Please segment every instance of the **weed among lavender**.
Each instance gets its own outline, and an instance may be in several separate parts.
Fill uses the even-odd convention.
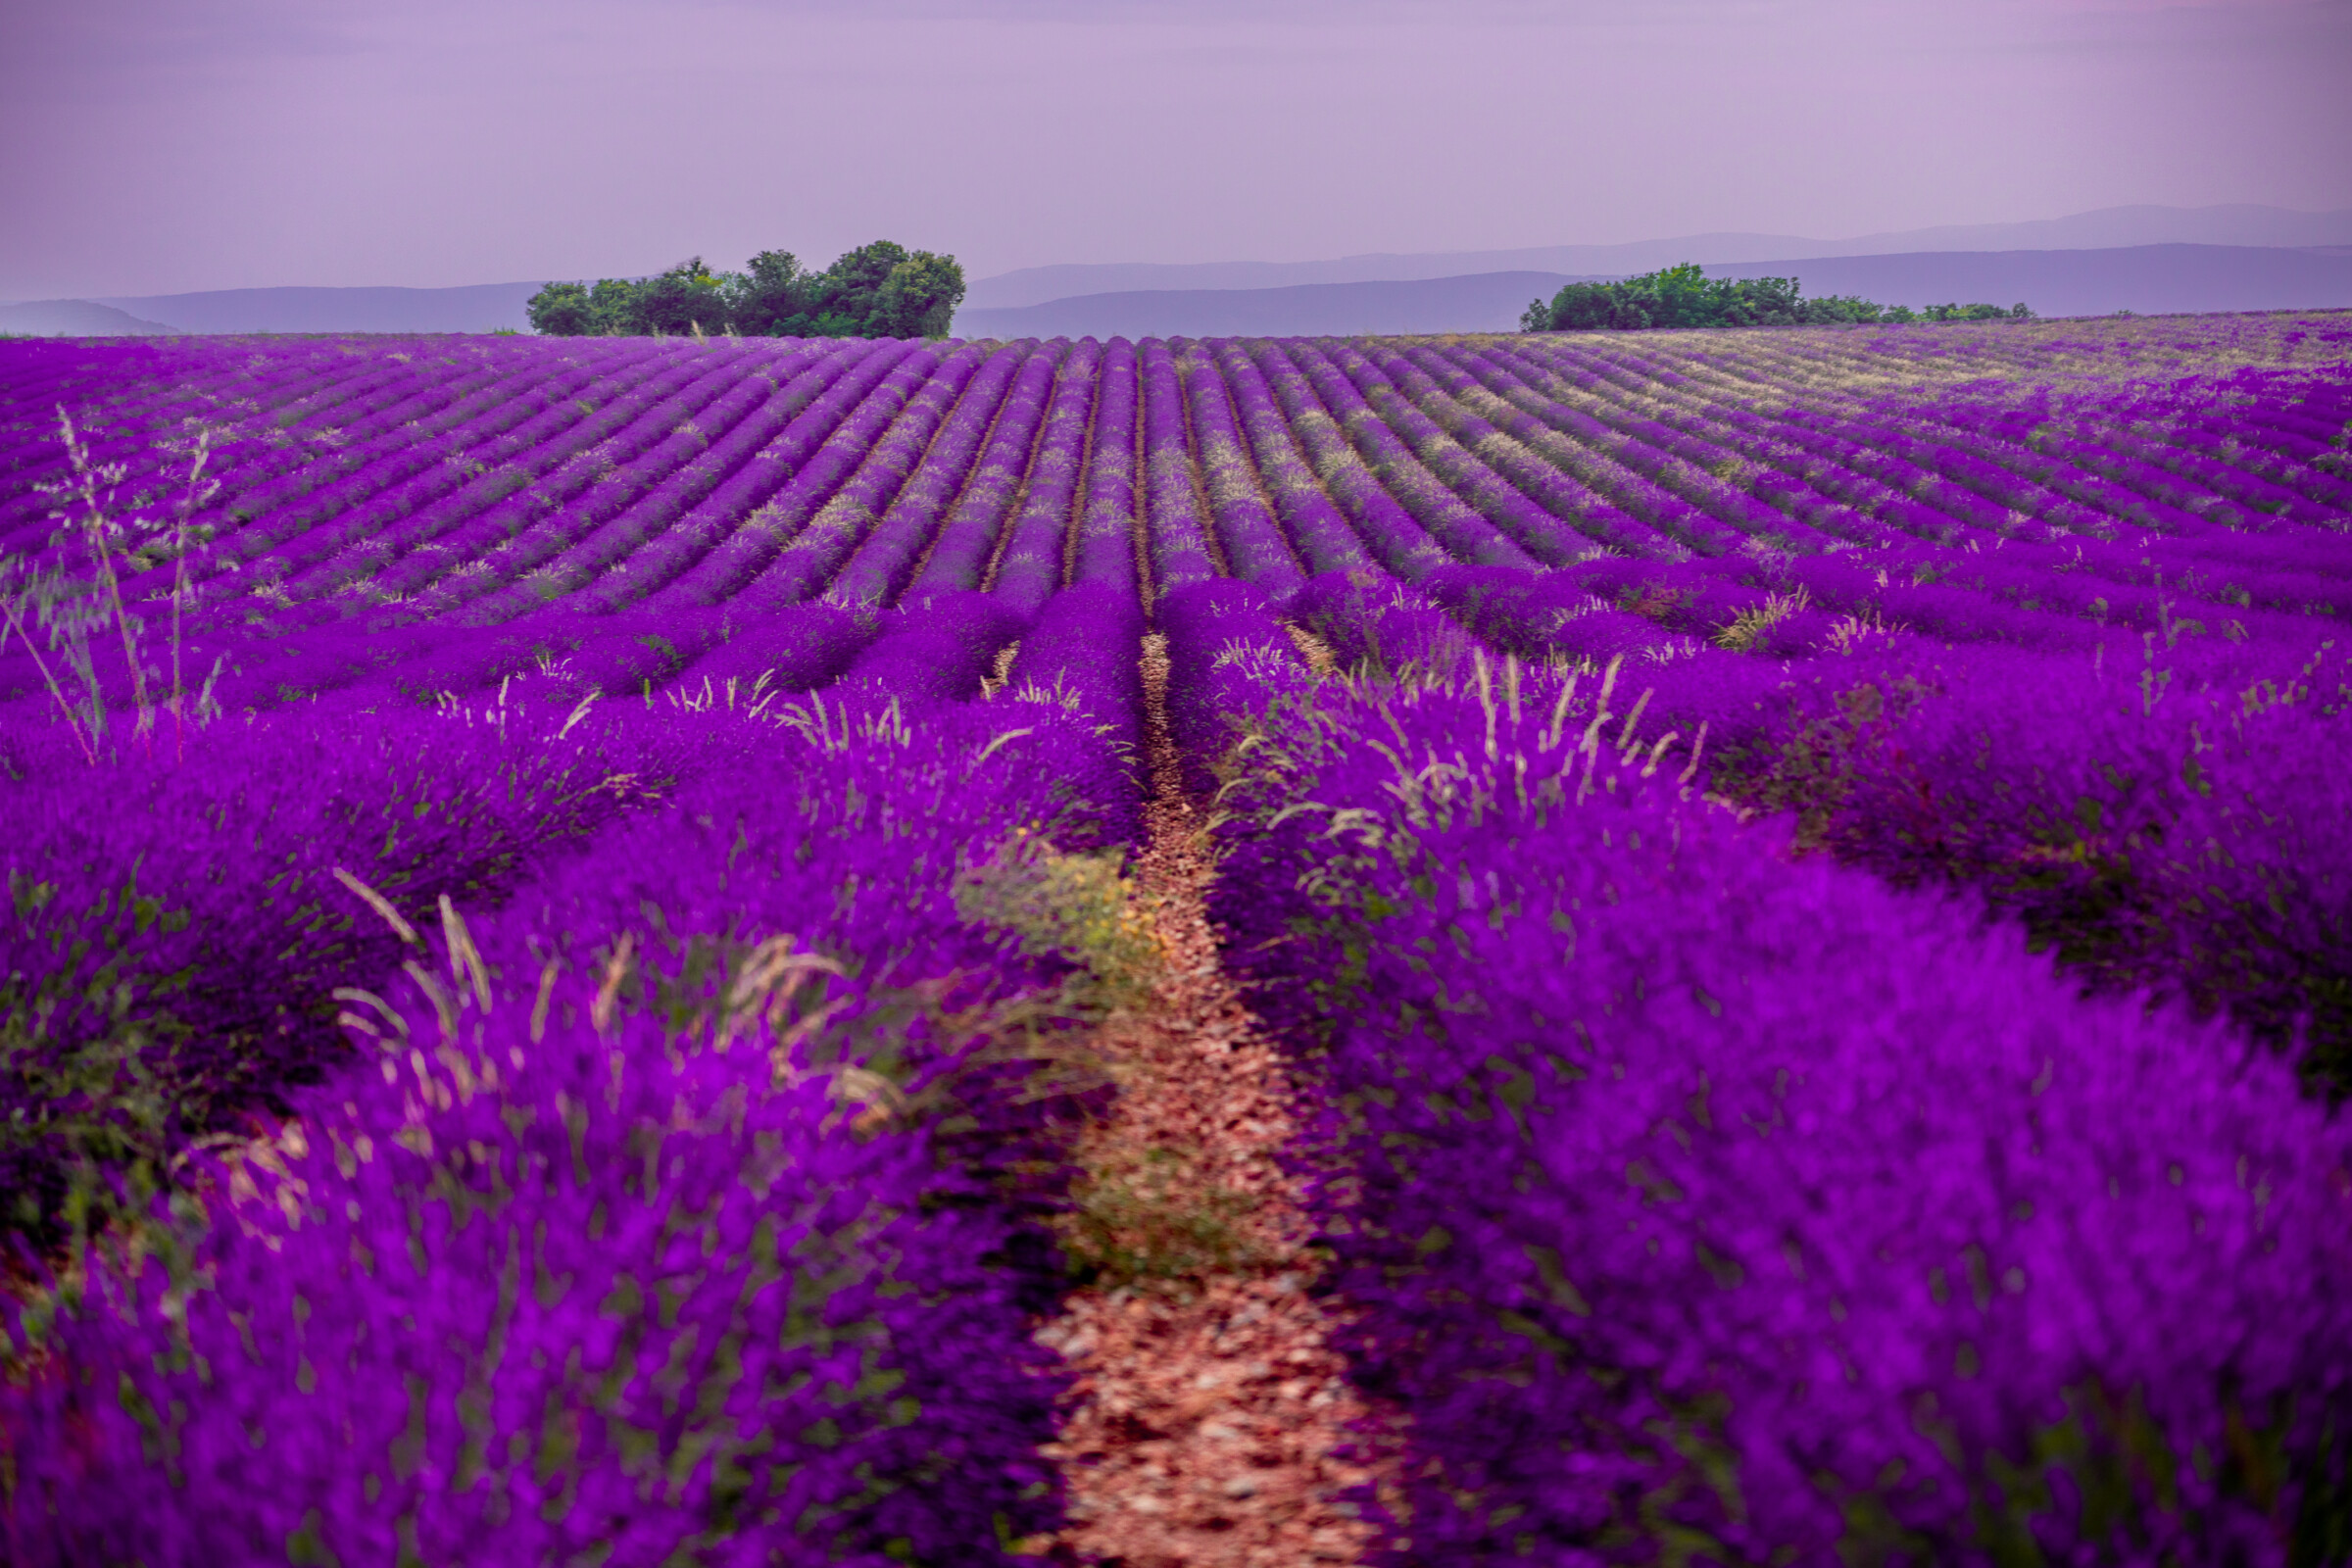
[[[0,562],[0,615],[31,659],[84,760],[115,755],[118,744],[108,710],[108,685],[131,707],[130,742],[146,742],[156,727],[159,710],[172,716],[175,747],[184,747],[186,728],[210,717],[211,678],[193,695],[185,689],[180,619],[188,595],[186,564],[190,551],[203,541],[194,515],[218,488],[206,475],[214,433],[207,427],[178,449],[187,465],[186,478],[169,522],[118,514],[124,465],[97,463],[64,407],[57,410],[60,435],[72,471],[71,479],[36,483],[36,491],[61,503],[44,559],[11,556]],[[124,600],[124,572],[149,569],[160,559],[173,565],[166,667],[151,671],[143,653],[147,626]],[[150,674],[169,674],[168,691],[150,695]],[[112,665],[112,645],[120,642],[121,665]]]
[[[1159,938],[1131,879],[1122,872],[1120,852],[1063,855],[1049,845],[1020,840],[967,874],[956,889],[956,906],[966,919],[1014,932],[1028,950],[1061,956],[1079,964],[1087,977],[1085,1004],[1094,1008],[1134,1004],[1151,985],[1161,958]]]

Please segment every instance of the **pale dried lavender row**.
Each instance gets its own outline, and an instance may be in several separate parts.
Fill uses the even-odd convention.
[[[1442,378],[1451,389],[1551,459],[1634,512],[1657,510],[1662,516],[1678,501],[1702,508],[1723,502],[1730,490],[1720,472],[1734,467],[1730,453],[1711,452],[1698,441],[1680,446],[1636,439],[1647,433],[1614,424],[1593,411],[1610,407],[1595,400],[1593,409],[1571,408],[1545,395],[1536,384],[1544,369],[1503,350],[1453,350],[1446,355],[1464,379]],[[1748,479],[1758,501],[1786,513],[1818,537],[1880,548],[1901,537],[1849,496],[1836,490],[1816,491],[1811,471],[1785,476],[1767,469]],[[1768,532],[1769,522],[1750,514],[1750,522]]]
[[[595,603],[612,607],[634,598],[648,577],[658,582],[678,549],[694,540],[679,524],[693,508],[756,460],[841,372],[840,357],[811,353],[786,357],[748,371],[735,392],[675,430],[671,441],[640,461],[650,472],[647,488],[613,513],[617,495],[577,516],[572,526],[594,525],[530,574],[529,588],[518,595],[526,609],[536,601],[594,588]],[[506,618],[484,604],[474,612],[485,618]],[[666,547],[649,555],[642,548],[658,539]]]
[[[766,366],[756,363],[729,366],[715,373],[724,380],[714,397],[681,410],[669,428],[624,457],[612,451],[587,481],[474,560],[490,569],[468,579],[437,582],[432,613],[459,603],[477,601],[468,613],[484,621],[503,620],[583,584],[583,571],[593,569],[595,553],[559,571],[559,564],[587,538],[659,496],[681,470],[688,470],[717,440],[722,442],[773,399],[777,384],[768,379]],[[620,525],[624,543],[630,530]]]
[[[979,345],[965,344],[945,357],[862,457],[855,472],[822,505],[744,592],[758,603],[795,604],[820,593],[887,513],[900,489],[921,464],[935,435],[990,353]]]
[[[1454,494],[1427,468],[1317,343],[1292,342],[1267,348],[1269,355],[1286,353],[1313,387],[1313,391],[1385,489],[1412,514],[1416,522],[1457,561],[1480,564],[1534,565],[1534,558]]]
[[[1252,366],[1260,371],[1288,428],[1307,458],[1322,488],[1346,515],[1368,551],[1393,573],[1409,582],[1451,559],[1445,548],[1384,487],[1349,443],[1344,429],[1297,365],[1275,343],[1253,339],[1247,348]],[[1293,491],[1313,482],[1303,475],[1284,487]]]
[[[1605,534],[1587,521],[1588,507],[1549,466],[1524,451],[1457,403],[1420,368],[1402,357],[1376,350],[1371,358],[1344,345],[1331,352],[1334,361],[1428,468],[1536,560],[1549,565],[1564,565],[1592,553]]]
[[[591,387],[610,397],[652,370],[650,364],[639,369],[623,355],[588,353],[560,359],[544,358],[427,421],[418,421],[369,444],[291,476],[244,525],[217,539],[191,566],[200,583],[228,571],[283,583],[336,550],[371,539],[387,517],[402,516],[464,483],[469,469],[490,460],[497,439],[533,416],[563,405],[566,421],[583,414],[572,400]]]
[[[377,594],[391,598],[416,594],[462,566],[496,585],[492,552],[525,534],[556,511],[670,437],[676,426],[727,392],[730,368],[705,356],[680,355],[652,382],[598,410],[557,439],[533,448],[452,497],[443,506],[407,519],[398,527],[402,553],[369,580]]]
[[[885,342],[844,349],[856,357],[849,370],[794,420],[755,462],[740,490],[716,494],[704,523],[728,531],[697,564],[646,600],[647,611],[723,603],[764,568],[858,466],[904,405],[939,364],[938,354],[904,343]],[[719,508],[746,508],[739,515]]]
[[[729,438],[727,451],[715,448],[693,466],[707,469],[674,483],[667,496],[669,521],[648,531],[644,543],[582,594],[587,604],[612,611],[653,598],[696,565],[796,472],[800,464],[834,426],[850,400],[836,396],[839,389],[861,373],[868,350],[863,344],[833,346],[784,383],[756,418]]]
[[[172,377],[161,402],[230,426],[232,439],[223,442],[222,471],[259,474],[302,461],[318,449],[287,438],[288,427],[303,425],[308,415],[331,409],[346,389],[386,372],[383,361],[341,344],[310,346],[285,354],[253,355],[249,345],[209,343],[195,352],[196,373],[183,380],[170,373],[187,366],[190,351],[181,349],[150,368]],[[93,452],[99,463],[124,463],[134,486],[143,487],[170,466],[155,449],[155,432],[149,422],[164,413],[150,404],[147,417],[103,422]],[[26,485],[60,476],[67,465],[54,443],[57,401],[40,404],[30,418],[14,419],[30,459],[22,474]],[[25,495],[11,494],[0,520],[10,531],[39,513]]]

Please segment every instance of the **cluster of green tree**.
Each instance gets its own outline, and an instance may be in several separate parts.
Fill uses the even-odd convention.
[[[2006,318],[2029,319],[2035,314],[2022,302],[2009,309],[1984,304],[1931,306],[1916,312],[1906,306],[1885,306],[1854,296],[1801,297],[1794,277],[1708,278],[1699,265],[1688,263],[1612,283],[1569,283],[1549,301],[1534,300],[1521,319],[1522,331],[1602,330]]]
[[[753,257],[745,272],[713,272],[699,256],[649,278],[548,283],[525,305],[532,326],[544,335],[667,335],[734,333],[741,336],[944,337],[966,286],[956,259],[880,241],[845,253],[821,271],[806,269],[791,252],[767,251]]]

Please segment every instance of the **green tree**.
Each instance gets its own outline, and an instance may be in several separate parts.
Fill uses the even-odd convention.
[[[862,322],[871,318],[876,297],[893,271],[909,254],[895,242],[880,240],[843,254],[828,268],[818,290],[818,310],[852,317]]]
[[[1700,266],[1688,263],[1612,283],[1569,283],[1548,302],[1533,301],[1521,319],[1522,331],[1605,330],[1914,321],[1923,317],[1903,306],[1886,307],[1852,295],[1802,299],[1797,278],[1708,279]],[[2022,303],[2007,311],[1988,305],[1947,305],[1928,307],[1925,319],[2033,318],[2032,309]]]
[[[1865,323],[1878,321],[1884,318],[1886,308],[1857,296],[1827,296],[1799,302],[1800,320],[1809,324],[1849,323]]]
[[[1541,301],[1532,306],[1522,324],[1525,330],[1621,330],[1642,328],[1652,324],[1645,303],[1621,285],[1604,283],[1573,283],[1563,286],[1546,308]]]
[[[946,333],[966,287],[961,270],[953,256],[908,250],[891,241],[880,241],[847,252],[821,272],[807,270],[791,252],[763,251],[754,257],[745,272],[714,272],[697,256],[651,278],[548,283],[525,304],[533,327],[545,335],[684,334],[695,330],[769,336],[940,336]]]
[[[915,251],[894,267],[877,291],[867,320],[866,335],[880,337],[945,337],[965,290],[963,274],[953,258]]]
[[[533,330],[543,335],[578,336],[594,334],[597,330],[596,316],[586,284],[579,282],[549,282],[526,302],[526,313]]]
[[[685,335],[699,328],[707,332],[723,331],[731,327],[726,283],[707,267],[701,257],[694,257],[636,286],[628,331],[636,335]]]
[[[1803,319],[1796,277],[1763,277],[1754,279],[1717,280],[1708,284],[1715,318],[1702,324],[1717,325],[1772,325],[1794,324]]]
[[[1651,325],[1664,328],[1692,327],[1716,324],[1721,309],[1720,299],[1712,297],[1701,266],[1688,262],[1629,279],[1622,287],[1647,314]]]
[[[628,335],[638,330],[635,324],[638,283],[627,279],[600,279],[592,288],[589,296],[592,310],[593,331],[598,335]]]
[[[1921,313],[1926,319],[1937,321],[1954,320],[2033,319],[2035,314],[2025,303],[2021,302],[2008,310],[1988,303],[1929,305]]]
[[[599,279],[593,286],[578,282],[549,282],[526,302],[526,314],[535,332],[550,336],[625,335],[641,330],[635,323],[639,285],[629,279]]]
[[[745,274],[728,274],[730,321],[736,331],[745,336],[804,335],[784,328],[787,322],[806,324],[814,278],[791,252],[763,251],[754,256]]]

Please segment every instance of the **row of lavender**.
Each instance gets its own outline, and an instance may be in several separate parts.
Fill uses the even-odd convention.
[[[2340,549],[2324,520],[2343,510],[2340,398],[2302,372],[2249,371],[2182,397],[2098,398],[2085,410],[2005,395],[1864,400],[1842,393],[1758,410],[1756,372],[1692,374],[1619,352],[1489,345],[1124,344],[938,348],[899,344],[729,349],[520,347],[464,352],[437,365],[359,351],[230,357],[113,411],[93,456],[140,460],[160,423],[218,416],[240,437],[219,454],[205,522],[223,530],[193,565],[200,621],[250,665],[287,629],[441,619],[543,629],[551,646],[577,622],[629,628],[839,593],[871,602],[986,586],[1026,612],[1066,581],[1134,582],[1134,534],[1155,590],[1230,573],[1280,594],[1313,572],[1382,570],[1413,583],[1450,566],[1565,568],[1528,640],[1596,603],[1635,613],[1585,617],[1558,642],[1571,655],[1609,651],[1654,632],[1712,634],[1803,595],[1767,651],[1813,650],[1841,616],[1890,617],[1945,637],[2064,638],[2081,612],[2148,629],[2173,602],[2212,630],[2248,635],[2266,614],[2333,614],[2343,598]],[[57,466],[53,431],[20,431],[12,544],[32,545],[46,504],[30,487]],[[75,388],[69,361],[17,376],[16,408]],[[160,461],[125,477],[131,499],[165,498],[172,469]],[[30,694],[35,674],[18,654],[9,687]],[[332,671],[303,669],[293,686],[312,690]]]
[[[2077,625],[1956,598],[1928,637],[1886,612],[1900,574],[1847,577],[1844,624],[1789,638],[1823,577],[1781,561],[1725,577],[1766,589],[1742,601],[1694,572],[1609,572],[1651,624],[1695,635],[1662,664],[1655,630],[1595,619],[1572,573],[1438,570],[1417,594],[1324,578],[1280,604],[1232,588],[1163,604],[1179,669],[1194,670],[1197,779],[1233,736],[1221,915],[1261,999],[1326,1077],[1325,1142],[1341,1155],[1326,1213],[1366,1383],[1406,1409],[1425,1462],[1391,1551],[1397,1562],[1638,1561],[1691,1551],[1718,1559],[2339,1561],[2352,1549],[2352,1325],[2344,1314],[2352,1144],[2327,1106],[2352,1085],[2352,811],[2339,767],[2352,684],[2327,591],[2273,602],[2318,616],[2201,622],[2174,597],[2059,599]],[[1491,667],[1432,600],[1517,652],[1638,657],[1584,686]],[[1358,671],[1453,674],[1455,684],[1315,688],[1299,667],[1276,609]],[[2179,448],[2185,412],[2217,424],[2211,388],[2172,388],[2164,399],[2086,399],[2093,422],[2161,416]],[[2341,509],[2304,514],[2292,570],[2339,575]],[[1971,906],[1899,896],[1892,886],[1955,885],[2023,921],[2037,956]],[[2213,531],[2200,552],[2226,571],[2263,553]],[[2081,1002],[2053,955],[2124,1002]],[[1997,597],[2003,582],[1966,560],[1939,566]],[[1726,805],[1792,813],[1738,830]],[[1824,865],[1817,847],[1881,878]]]
[[[15,918],[9,929],[12,1191],[74,1249],[8,1316],[13,1372],[0,1415],[10,1562],[526,1561],[989,1562],[1059,1517],[1058,1487],[1039,1459],[1056,1385],[1027,1329],[1056,1290],[1038,1213],[1056,1200],[1055,1106],[1093,1090],[1024,1043],[1062,1024],[1074,956],[972,909],[971,891],[1056,856],[1117,850],[1136,818],[1129,744],[1141,628],[1132,601],[1074,589],[1026,624],[978,595],[939,604],[916,625],[819,606],[762,627],[816,697],[599,704],[563,678],[520,677],[478,703],[422,708],[383,677],[198,731],[190,747],[40,770],[6,787]],[[1023,701],[969,703],[1016,631]],[[96,1168],[136,1223],[91,1234],[83,1174]]]
[[[1162,607],[1204,682],[1195,743],[1232,809],[1219,904],[1234,958],[1326,1084],[1326,1230],[1354,1317],[1358,1373],[1411,1419],[1422,1465],[1389,1551],[1396,1562],[2160,1560],[2335,1563],[2352,1551],[2352,1325],[2344,1315],[2352,1144],[2332,1107],[2352,1085],[2352,812],[2341,771],[2352,687],[2333,592],[2345,563],[2341,499],[2282,529],[2207,494],[2186,515],[2128,512],[2144,582],[2095,541],[2055,570],[2016,548],[2032,515],[2017,506],[1957,551],[1856,538],[1855,554],[1733,548],[1661,566],[1623,552],[1561,571],[1439,567],[1409,588],[1323,578],[1279,604],[1230,590]],[[2111,453],[2153,419],[2180,465],[2230,416],[2346,432],[2328,391],[2267,410],[2247,376],[2227,384],[2077,391],[2072,406]],[[1275,610],[1368,680],[1339,689],[1307,679]],[[1487,661],[1492,648],[1583,664],[1568,681]],[[1995,426],[1950,396],[1919,400],[1918,419]],[[1966,509],[1912,477],[1940,513],[1910,530],[1926,542]],[[2047,442],[2053,396],[2001,416]],[[1891,416],[1844,472],[1900,450]],[[2231,615],[2258,593],[2282,613]]]
[[[2088,1001],[2010,927],[1796,849],[1787,819],[1752,824],[1700,792],[1690,747],[1641,729],[1638,686],[1479,666],[1456,685],[1320,684],[1231,604],[1204,611],[1185,634],[1250,647],[1222,670],[1259,709],[1249,767],[1232,782],[1217,910],[1263,1005],[1322,1076],[1326,1228],[1363,1379],[1409,1417],[1421,1462],[1389,1557],[1399,1563],[1716,1561],[2342,1561],[2352,1458],[2352,1136],[2269,1049],[2140,997]]]

